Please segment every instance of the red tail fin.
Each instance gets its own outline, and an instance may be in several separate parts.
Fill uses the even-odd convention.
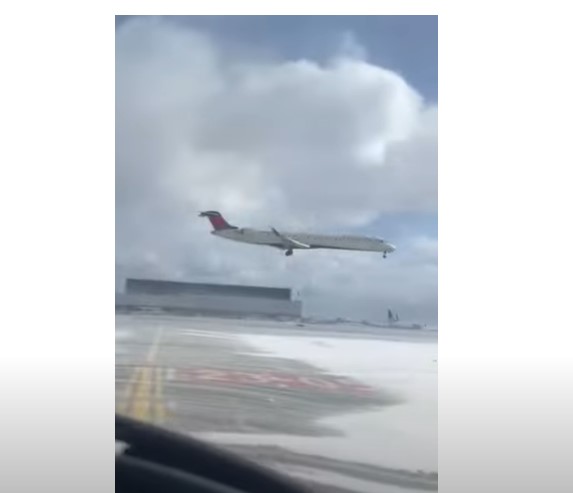
[[[218,211],[204,211],[199,214],[200,217],[208,217],[212,225],[215,230],[233,229],[237,229],[236,227],[229,224]]]

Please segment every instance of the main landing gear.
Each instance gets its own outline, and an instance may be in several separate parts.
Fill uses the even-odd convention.
[[[293,255],[293,251],[292,249],[288,249],[287,251],[286,249],[285,255],[288,256],[289,256]]]
[[[383,258],[387,258],[387,252],[384,252],[383,254]]]

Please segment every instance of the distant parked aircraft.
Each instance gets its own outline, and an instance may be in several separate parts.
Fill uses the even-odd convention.
[[[381,252],[385,259],[387,254],[395,251],[396,247],[380,238],[367,236],[347,235],[334,235],[303,233],[292,233],[280,232],[272,226],[269,230],[261,230],[246,228],[240,228],[230,225],[218,211],[204,211],[199,214],[200,217],[207,217],[214,228],[212,234],[227,239],[251,244],[271,246],[285,251],[285,255],[291,256],[295,249],[333,249],[358,251]]]
[[[388,322],[389,324],[400,321],[399,320],[399,318],[397,314],[393,314],[393,313],[391,309],[388,309]]]

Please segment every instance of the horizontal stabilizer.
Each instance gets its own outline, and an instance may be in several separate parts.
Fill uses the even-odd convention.
[[[216,211],[204,211],[199,213],[199,217],[207,217],[216,231],[223,230],[234,229],[238,229],[238,228],[229,224],[224,218],[220,212]]]

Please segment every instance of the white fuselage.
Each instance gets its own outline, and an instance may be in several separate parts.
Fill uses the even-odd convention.
[[[381,239],[373,237],[342,235],[334,235],[299,233],[293,233],[281,232],[282,235],[297,241],[314,249],[319,248],[333,249],[366,251],[390,253],[394,251],[395,247]],[[273,246],[279,248],[284,248],[284,244],[278,236],[271,231],[258,230],[246,228],[241,228],[237,229],[213,230],[212,234],[228,239],[241,242],[253,244]],[[294,249],[303,247],[292,246]]]

